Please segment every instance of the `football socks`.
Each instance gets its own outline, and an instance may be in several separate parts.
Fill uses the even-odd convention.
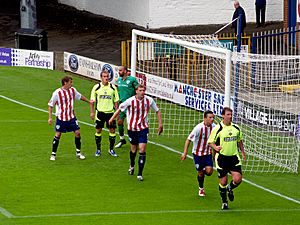
[[[114,133],[109,133],[109,140],[110,146],[110,150],[113,150],[114,148],[116,138],[116,134]]]
[[[138,176],[142,176],[142,173],[145,165],[146,159],[146,154],[145,152],[143,153],[139,153],[138,165],[139,167]]]
[[[95,133],[95,140],[97,149],[100,150],[101,148],[101,140],[102,138],[101,133]]]

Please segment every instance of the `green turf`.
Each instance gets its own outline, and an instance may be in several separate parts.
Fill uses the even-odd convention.
[[[94,130],[89,114],[89,105],[84,102],[75,102],[75,109],[78,119],[84,122],[80,124],[82,136],[82,151],[88,159],[80,161],[75,158],[74,135],[70,133],[62,135],[57,155],[57,161],[53,162],[49,161],[51,150],[51,143],[54,134],[53,127],[47,124],[48,114],[4,99],[0,97],[0,134],[1,138],[0,147],[0,224],[52,225],[57,224],[154,224],[273,224],[299,224],[300,216],[300,180],[298,174],[245,174],[245,179],[280,194],[292,198],[288,199],[271,193],[245,182],[235,191],[236,200],[229,204],[230,210],[224,212],[220,210],[220,197],[218,191],[218,181],[216,173],[206,179],[205,184],[207,196],[203,198],[197,197],[197,186],[196,173],[191,158],[181,163],[180,155],[153,144],[148,144],[147,155],[147,161],[144,173],[145,180],[141,183],[137,182],[136,177],[126,175],[129,163],[129,144],[117,150],[118,158],[111,157],[105,151],[99,159],[93,156],[95,148],[94,137]],[[53,91],[60,86],[60,80],[64,73],[44,70],[21,68],[0,67],[0,94],[15,100],[43,110],[47,110],[47,103]],[[185,139],[173,137],[167,137],[163,135],[159,137],[152,137],[151,141],[166,144],[177,150],[182,151]],[[74,86],[83,94],[88,97],[94,83],[74,76]],[[104,131],[103,140],[103,149],[108,149],[108,136]]]

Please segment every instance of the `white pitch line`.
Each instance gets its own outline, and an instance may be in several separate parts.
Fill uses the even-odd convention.
[[[141,214],[145,215],[150,214],[168,214],[189,213],[229,213],[233,212],[234,213],[238,212],[242,213],[261,212],[265,212],[265,213],[269,212],[273,213],[274,212],[300,212],[300,208],[298,209],[235,209],[231,209],[224,211],[220,209],[218,210],[168,210],[150,211],[146,211],[126,212],[127,211],[121,212],[101,212],[85,213],[81,213],[59,214],[37,215],[17,216],[13,216],[13,218],[37,218],[56,217],[63,217],[84,216],[105,215],[134,215]]]
[[[243,181],[249,184],[265,191],[280,197],[296,203],[299,204],[300,204],[300,201],[284,195],[269,189],[255,183],[248,180],[244,178],[243,177]],[[171,148],[167,146],[165,146],[159,143],[149,141],[149,143],[151,143],[153,144],[164,148],[175,153],[182,154],[182,152],[180,152]],[[193,157],[189,155],[186,156],[192,159],[193,159]]]
[[[37,217],[58,216],[79,215],[77,216],[84,215],[90,215],[121,214],[139,214],[146,213],[150,214],[151,212],[106,212],[79,214],[60,214],[46,215],[28,216],[18,217],[13,215],[3,208],[0,207],[0,213],[9,218],[16,218]],[[300,204],[300,201],[289,197],[274,191],[252,182],[243,178],[243,181],[251,185],[270,193],[280,197],[298,204]],[[0,97],[7,100],[23,106],[37,110],[43,112],[48,113],[48,111],[20,102],[2,95],[0,95]],[[182,211],[155,211],[151,214],[157,213],[186,212],[219,212],[219,210],[203,211],[197,211],[189,210],[185,211],[181,210]],[[169,147],[156,142],[149,141],[151,144],[159,146],[169,151],[179,154],[181,154],[181,152]],[[88,126],[94,126],[91,124],[86,122],[80,121],[79,122]],[[187,158],[192,158],[189,154]],[[295,211],[299,211],[299,209],[295,209]],[[244,211],[242,210],[236,210],[239,211]],[[283,210],[279,210],[277,211],[281,211]],[[271,211],[272,209],[268,210]]]
[[[2,95],[0,95],[0,97],[7,100],[23,106],[25,106],[32,109],[39,111],[49,113],[47,112],[49,111],[45,110],[32,106],[18,101],[7,97]]]
[[[45,123],[45,120],[7,120],[3,121],[5,120],[0,120],[0,123],[30,123],[28,122],[33,123]]]
[[[15,216],[5,209],[1,207],[0,208],[0,213],[6,217],[9,218],[15,218]]]

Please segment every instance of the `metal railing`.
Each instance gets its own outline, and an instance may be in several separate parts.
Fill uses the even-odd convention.
[[[251,53],[261,54],[276,55],[299,55],[300,39],[300,31],[299,27],[295,27],[291,28],[287,28],[265,31],[261,32],[253,33],[251,40],[252,44]]]

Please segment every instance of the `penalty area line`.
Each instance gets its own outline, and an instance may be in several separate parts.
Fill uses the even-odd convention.
[[[263,190],[272,194],[293,202],[299,204],[300,204],[300,201],[284,195],[269,189],[255,183],[243,178],[243,181],[251,185]],[[48,111],[46,110],[41,109],[18,101],[2,95],[0,95],[0,97],[20,105],[33,109],[43,112],[48,113]],[[148,141],[148,143],[161,147],[167,150],[178,154],[182,154],[181,152],[169,147],[162,144],[156,142]],[[79,122],[88,126],[93,126],[93,124],[92,124],[78,120]],[[189,155],[186,157],[191,158],[193,158]]]

